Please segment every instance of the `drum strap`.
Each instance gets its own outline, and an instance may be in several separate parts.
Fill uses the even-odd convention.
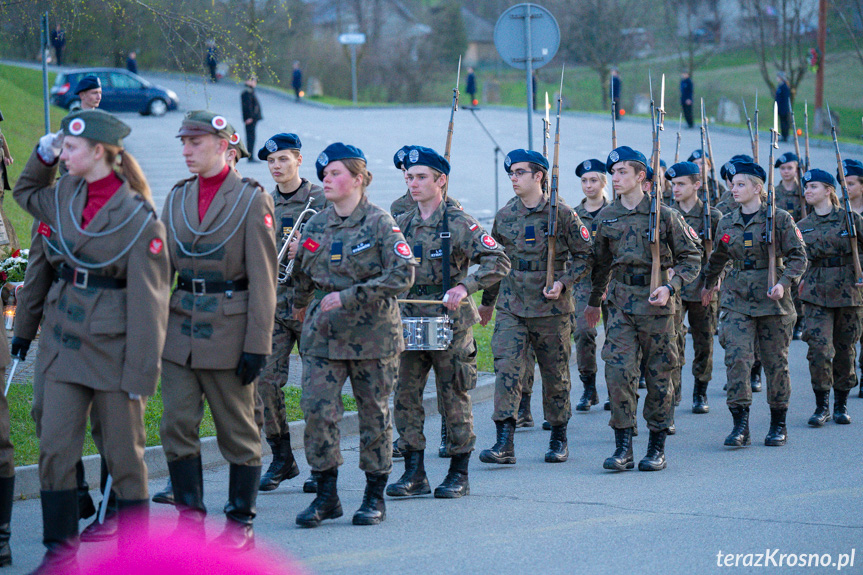
[[[451,251],[450,240],[451,236],[448,225],[447,203],[444,197],[444,207],[442,221],[442,232],[439,234],[442,241],[442,279],[443,293],[446,294],[450,288],[451,277],[450,276],[450,263]]]

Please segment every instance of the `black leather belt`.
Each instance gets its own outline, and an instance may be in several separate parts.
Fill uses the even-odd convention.
[[[520,271],[545,271],[547,268],[547,261],[532,261],[519,259],[514,262],[513,269]],[[567,268],[565,262],[555,262],[554,270],[559,271],[563,271]]]
[[[96,274],[84,268],[74,268],[62,262],[57,270],[57,274],[58,278],[63,280],[77,288],[82,289],[92,288],[109,289],[124,289],[127,285],[127,280]]]
[[[206,280],[202,278],[188,278],[180,276],[177,281],[177,289],[190,292],[197,296],[202,295],[220,293],[226,293],[236,291],[244,291],[248,289],[248,279],[246,278],[234,281],[216,281]]]
[[[851,263],[852,263],[852,257],[848,255],[843,256],[837,256],[822,258],[817,258],[810,260],[810,265],[813,267],[842,267]]]
[[[769,259],[762,259],[752,260],[746,259],[748,260],[735,260],[732,265],[734,269],[741,270],[756,270],[769,268]],[[778,267],[783,265],[783,259],[777,256],[776,261],[776,266]]]
[[[438,285],[414,285],[410,290],[410,295],[425,296],[438,295],[443,292],[442,286]]]
[[[614,275],[614,279],[626,285],[642,287],[651,285],[651,274],[649,273],[632,274],[626,273],[618,273]],[[667,283],[667,274],[664,269],[661,274],[661,283]]]

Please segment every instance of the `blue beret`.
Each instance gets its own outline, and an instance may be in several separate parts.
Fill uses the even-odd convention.
[[[291,149],[300,150],[302,145],[298,135],[291,133],[280,133],[273,136],[266,141],[263,147],[259,150],[257,155],[259,160],[266,160],[269,155],[278,151]]]
[[[339,142],[329,145],[318,157],[315,164],[318,178],[323,182],[324,176],[324,168],[330,163],[334,161],[349,159],[359,159],[366,163],[366,159],[363,153],[359,148]]]
[[[97,76],[93,75],[88,75],[81,78],[78,83],[74,91],[74,94],[77,95],[84,91],[90,90],[92,89],[101,88],[101,81]]]
[[[652,168],[647,166],[646,171],[645,182],[653,182],[654,177],[654,173]]]
[[[857,160],[847,159],[842,161],[843,167],[843,171],[845,176],[854,176],[863,177],[863,163]],[[838,171],[837,173],[837,179],[838,177]]]
[[[738,161],[740,162],[729,162],[727,173],[732,176],[740,174],[754,176],[762,180],[762,182],[766,181],[767,177],[766,173],[761,166],[753,162]]]
[[[695,149],[690,155],[687,161],[692,162],[697,159],[701,159],[702,157],[706,157],[710,159],[709,153],[706,152],[701,149]]]
[[[624,161],[634,161],[642,163],[646,168],[648,163],[646,157],[642,153],[627,146],[622,146],[615,149],[610,153],[606,162],[606,171],[610,174],[614,164]]]
[[[580,177],[589,172],[595,172],[606,173],[606,168],[604,162],[597,159],[591,159],[583,162],[578,165],[575,170],[575,174]]]
[[[834,188],[834,190],[837,186],[836,181],[830,173],[820,169],[813,169],[806,171],[802,178],[804,185],[810,182],[820,182]]]
[[[413,146],[405,145],[397,151],[394,155],[393,160],[394,166],[398,169],[403,169],[404,159]]]
[[[727,180],[729,179],[727,170],[730,165],[735,162],[754,162],[754,158],[751,156],[743,154],[739,154],[734,156],[725,164],[720,168],[720,175],[723,180]]]
[[[680,162],[673,165],[666,171],[665,178],[670,181],[678,177],[693,175],[700,175],[700,168],[692,162],[687,161],[685,162]]]
[[[549,169],[549,164],[547,159],[540,153],[535,151],[522,149],[517,149],[508,153],[504,161],[505,172],[510,173],[511,164],[514,164],[524,162],[528,162],[536,164],[547,170]]]
[[[434,150],[430,148],[421,146],[412,146],[403,160],[403,165],[405,169],[409,169],[415,166],[426,166],[444,174],[448,175],[450,171],[450,165],[448,161]]]
[[[799,162],[799,158],[795,153],[791,152],[786,152],[779,156],[775,161],[774,167],[777,168],[786,163],[793,162]]]

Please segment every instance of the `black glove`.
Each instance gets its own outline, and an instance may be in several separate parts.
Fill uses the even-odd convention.
[[[265,366],[267,355],[247,353],[243,352],[241,356],[238,366],[236,370],[236,374],[241,377],[242,385],[247,385],[253,382],[258,376]]]
[[[21,361],[25,360],[27,352],[29,351],[31,340],[15,336],[11,340],[11,355],[14,357],[18,357]]]

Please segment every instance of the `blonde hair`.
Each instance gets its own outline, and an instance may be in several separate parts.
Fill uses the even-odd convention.
[[[363,193],[365,193],[367,187],[371,184],[373,177],[371,172],[367,168],[366,162],[358,158],[349,158],[340,160],[348,171],[354,176],[361,175],[363,176],[361,187]]]
[[[825,184],[829,194],[829,198],[832,205],[839,208],[840,205],[837,193],[835,187]]]
[[[762,202],[765,202],[767,199],[767,192],[764,181],[756,176],[749,174],[741,174],[745,179],[755,186],[760,186],[760,193],[759,195]]]
[[[152,198],[150,188],[145,176],[139,164],[135,158],[121,147],[87,139],[88,142],[92,147],[98,144],[102,145],[105,152],[105,159],[115,173],[125,181],[128,186],[133,192],[137,193],[152,204]]]

